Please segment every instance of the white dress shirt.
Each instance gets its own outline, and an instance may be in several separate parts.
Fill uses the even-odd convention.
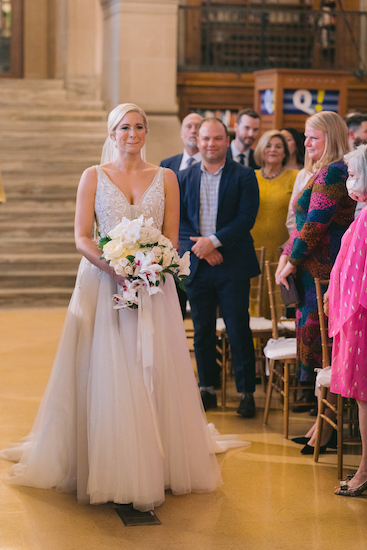
[[[244,156],[244,166],[249,166],[249,161],[250,149],[248,149],[242,153],[239,151],[234,143],[234,141],[232,141],[230,145],[232,153],[233,160],[234,160],[239,163],[240,163],[240,156],[238,155],[243,154]]]
[[[195,161],[191,164],[194,164],[198,162],[201,162],[202,158],[200,152],[197,152],[195,155],[191,156],[187,153],[186,149],[184,149],[183,154],[183,155],[179,169],[179,171],[180,171],[185,169],[188,168],[187,162],[188,164],[189,159],[193,158],[194,160]]]
[[[221,243],[215,235],[218,206],[218,195],[220,182],[224,165],[216,172],[213,175],[206,171],[202,164],[201,169],[200,203],[200,230],[201,236],[210,238],[215,248],[221,247]]]

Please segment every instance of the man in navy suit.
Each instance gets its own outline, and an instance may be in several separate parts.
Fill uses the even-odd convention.
[[[229,142],[227,128],[218,118],[206,118],[200,124],[198,138],[198,146],[203,162],[178,173],[181,197],[180,238],[180,254],[191,249],[191,275],[187,290],[195,331],[194,342],[201,394],[205,410],[218,406],[214,389],[216,378],[216,316],[218,304],[225,322],[232,353],[232,360],[237,390],[241,395],[241,402],[237,412],[244,417],[252,417],[256,414],[253,395],[255,388],[255,357],[252,336],[249,326],[249,299],[250,279],[260,273],[250,231],[254,224],[259,206],[259,189],[253,170],[225,158]]]
[[[260,167],[254,162],[254,151],[250,148],[256,140],[258,135],[260,124],[260,116],[252,109],[245,109],[240,111],[237,116],[237,120],[234,125],[235,137],[232,141],[227,151],[227,158],[254,169],[259,169]]]
[[[183,153],[168,158],[161,161],[160,166],[172,169],[176,174],[181,170],[185,169],[196,163],[201,161],[201,155],[197,147],[197,138],[199,125],[203,117],[196,113],[191,113],[184,118],[182,122],[180,136],[184,144],[184,149]]]

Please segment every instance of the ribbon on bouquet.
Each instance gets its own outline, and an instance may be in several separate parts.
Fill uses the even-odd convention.
[[[155,406],[153,400],[153,342],[154,329],[152,311],[152,300],[146,290],[139,290],[138,295],[138,319],[137,342],[137,362],[142,361],[144,384],[146,388],[152,416],[152,419],[158,447],[163,458],[165,458],[163,447],[159,431]]]

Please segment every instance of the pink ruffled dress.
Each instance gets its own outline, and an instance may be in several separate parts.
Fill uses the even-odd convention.
[[[343,396],[367,401],[367,209],[365,206],[361,213],[345,233],[342,240],[340,251],[331,272],[329,290],[329,334],[333,339],[333,346],[331,372],[331,384],[330,388],[332,392]]]

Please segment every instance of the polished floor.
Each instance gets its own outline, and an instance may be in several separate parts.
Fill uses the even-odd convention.
[[[220,407],[206,416],[223,433],[237,433],[252,446],[230,451],[219,457],[224,484],[212,494],[193,494],[176,497],[168,493],[164,504],[155,511],[163,525],[157,526],[125,527],[111,504],[95,506],[79,506],[73,494],[57,494],[52,490],[12,487],[0,482],[0,550],[149,550],[288,550],[344,549],[349,546],[356,550],[365,550],[367,546],[367,497],[345,498],[333,495],[333,488],[336,483],[336,455],[332,452],[322,456],[318,464],[314,463],[312,457],[302,456],[298,445],[282,438],[282,412],[278,397],[274,397],[268,427],[262,424],[264,393],[259,385],[256,394],[258,413],[256,419],[246,420],[236,414],[237,396],[230,382],[227,408],[223,412]],[[49,374],[65,314],[65,309],[0,310],[0,449],[27,434],[30,429]],[[291,415],[290,436],[303,435],[314,420],[306,413]],[[359,462],[358,449],[345,457],[345,473],[352,471]],[[0,459],[0,474],[8,468],[9,462]]]

